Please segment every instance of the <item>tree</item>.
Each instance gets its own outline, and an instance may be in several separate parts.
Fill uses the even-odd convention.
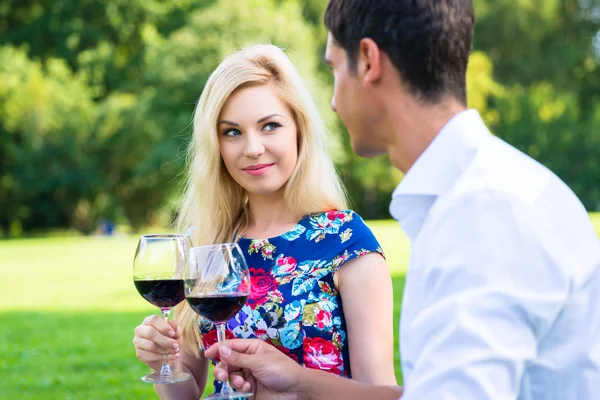
[[[504,96],[493,98],[490,104],[497,114],[494,127],[495,133],[545,165],[560,176],[578,195],[589,210],[600,209],[600,171],[596,168],[600,147],[600,73],[598,51],[593,45],[593,41],[600,33],[600,2],[596,0],[500,0],[496,1],[478,0],[475,4],[476,17],[475,48],[487,53],[494,66],[494,77],[505,86]]]
[[[144,85],[147,89],[140,94],[138,111],[140,118],[146,118],[145,130],[135,129],[129,135],[135,135],[140,154],[145,154],[144,164],[167,167],[170,172],[163,175],[158,186],[173,197],[177,187],[172,178],[184,167],[183,150],[189,141],[193,108],[203,89],[208,77],[225,56],[244,46],[259,43],[272,43],[285,49],[298,68],[322,110],[328,107],[327,91],[316,73],[318,62],[315,53],[315,44],[311,28],[298,16],[300,11],[296,3],[279,3],[268,0],[247,0],[243,9],[236,1],[220,0],[213,5],[190,14],[189,20],[182,28],[163,38],[156,32],[150,32],[147,37],[147,50],[144,66]],[[126,203],[131,202],[131,208],[139,207],[143,199],[133,197],[122,200]],[[128,181],[121,179],[121,184],[126,185]]]
[[[0,170],[0,225],[5,233],[10,230],[31,229],[35,227],[77,226],[84,230],[90,229],[86,203],[93,201],[93,187],[98,184],[98,172],[94,163],[90,163],[86,154],[93,140],[92,134],[95,112],[90,90],[82,79],[71,72],[64,61],[57,59],[48,59],[44,67],[37,61],[29,60],[24,50],[8,46],[0,47]]]

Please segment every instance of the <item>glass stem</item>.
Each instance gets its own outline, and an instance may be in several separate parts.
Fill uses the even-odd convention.
[[[168,376],[172,375],[172,371],[169,365],[168,358],[168,353],[166,353],[163,359],[163,363],[160,371],[160,375],[163,376]],[[161,308],[162,315],[167,323],[170,315],[170,308]]]
[[[217,334],[218,342],[220,343],[226,340],[226,323],[216,323],[217,330]],[[231,387],[228,381],[224,381],[222,385],[221,394],[227,395],[235,392]],[[227,364],[221,360],[220,364],[223,369],[227,370]]]

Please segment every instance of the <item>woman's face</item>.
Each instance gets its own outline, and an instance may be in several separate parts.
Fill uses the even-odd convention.
[[[297,128],[291,111],[287,105],[277,94],[272,85],[266,85],[244,88],[234,92],[224,105],[219,116],[217,130],[219,136],[220,152],[225,165],[232,178],[246,190],[249,195],[270,195],[282,190],[292,174],[298,159]]]

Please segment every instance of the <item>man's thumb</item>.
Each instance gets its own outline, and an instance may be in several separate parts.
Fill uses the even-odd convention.
[[[252,357],[243,353],[239,353],[233,350],[225,344],[221,344],[219,347],[219,351],[222,360],[226,362],[228,366],[231,366],[239,368],[247,369],[251,370],[254,363]]]

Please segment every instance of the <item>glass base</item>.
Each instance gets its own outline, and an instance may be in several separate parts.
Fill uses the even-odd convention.
[[[253,393],[248,392],[244,392],[238,391],[240,392],[235,392],[228,394],[216,393],[203,399],[206,400],[217,400],[236,399],[243,400],[246,398],[253,397]]]
[[[146,375],[141,378],[144,382],[154,384],[168,384],[186,381],[191,378],[191,375],[185,372],[174,372],[169,375],[162,375],[159,373],[154,373]]]

